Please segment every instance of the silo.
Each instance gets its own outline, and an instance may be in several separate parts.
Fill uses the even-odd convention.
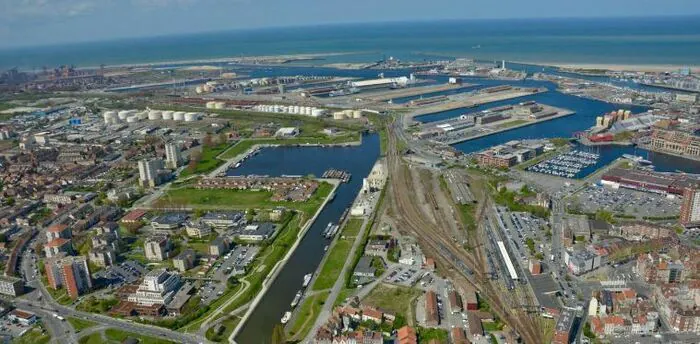
[[[173,119],[176,121],[183,121],[185,118],[185,113],[180,111],[173,113]]]
[[[162,119],[165,120],[172,120],[173,118],[173,111],[163,111],[162,114]]]
[[[162,114],[161,111],[157,110],[150,110],[148,114],[148,119],[151,120],[159,120],[162,118]]]

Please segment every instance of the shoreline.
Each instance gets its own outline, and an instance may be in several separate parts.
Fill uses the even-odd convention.
[[[700,72],[700,65],[659,64],[635,64],[613,63],[595,63],[559,62],[542,62],[538,61],[534,62],[520,61],[505,61],[512,63],[537,66],[546,67],[551,67],[563,69],[581,69],[577,72],[584,72],[587,70],[601,70],[623,72],[657,72],[676,71],[682,68],[689,67],[692,72]]]

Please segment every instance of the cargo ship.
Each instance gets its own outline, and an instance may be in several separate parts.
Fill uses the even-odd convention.
[[[333,225],[330,229],[324,236],[328,239],[329,239],[333,238],[338,231],[339,227],[338,225]]]
[[[283,324],[285,324],[290,320],[292,313],[290,311],[286,311],[281,319],[281,323]]]
[[[328,233],[329,233],[332,228],[333,224],[332,222],[329,222],[327,226],[322,232],[322,236],[326,236],[327,234]]]
[[[301,290],[299,290],[295,296],[292,302],[291,303],[291,307],[294,308],[298,305],[301,299],[303,294]]]
[[[302,286],[305,288],[308,286],[311,280],[313,274],[311,273],[304,275],[304,278]]]

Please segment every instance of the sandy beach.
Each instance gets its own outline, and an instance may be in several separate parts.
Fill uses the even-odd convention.
[[[694,65],[689,66],[677,65],[666,65],[640,64],[636,65],[632,64],[618,64],[576,63],[539,62],[534,63],[522,62],[515,62],[518,63],[529,64],[543,66],[547,66],[571,69],[592,70],[626,71],[635,72],[656,72],[677,71],[681,68],[689,67],[693,73],[700,72],[700,66]]]

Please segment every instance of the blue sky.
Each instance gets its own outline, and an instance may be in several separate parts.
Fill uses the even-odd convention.
[[[700,14],[700,1],[696,0],[0,0],[0,47],[28,46],[136,37],[283,26],[299,26],[334,23],[459,19],[570,17],[601,17],[691,15]]]

